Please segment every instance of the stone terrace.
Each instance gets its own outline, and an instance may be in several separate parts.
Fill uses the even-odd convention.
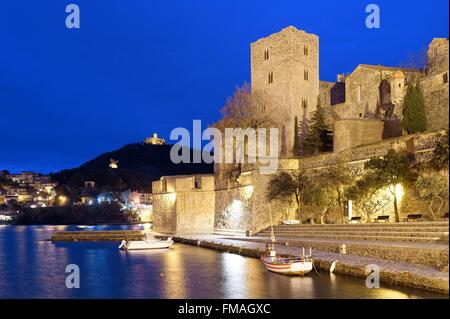
[[[449,224],[446,220],[441,222],[428,222],[363,224],[327,225],[278,225],[273,228],[278,242],[300,247],[308,246],[325,251],[339,252],[341,244],[346,244],[348,254],[377,257],[392,260],[427,265],[448,271],[448,263],[449,249],[448,244]],[[270,234],[270,227],[257,234],[252,240],[261,242],[266,241]]]

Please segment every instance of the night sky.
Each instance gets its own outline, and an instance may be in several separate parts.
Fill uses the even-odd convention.
[[[0,3],[0,168],[16,172],[27,170],[48,172],[77,166],[103,152],[116,149],[126,144],[140,141],[155,132],[167,138],[174,127],[192,128],[192,119],[201,119],[205,126],[218,120],[220,108],[236,86],[250,80],[250,43],[290,25],[320,36],[320,76],[322,80],[334,81],[337,73],[351,72],[359,63],[397,65],[406,61],[409,52],[417,52],[426,47],[433,37],[448,37],[448,0],[357,1],[243,0],[41,0],[9,0]],[[381,30],[365,28],[365,5],[374,2],[381,7]],[[81,28],[69,30],[65,27],[66,7],[70,3],[78,4],[81,11]]]

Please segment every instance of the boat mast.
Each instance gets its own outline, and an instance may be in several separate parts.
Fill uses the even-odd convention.
[[[273,244],[274,242],[275,244],[276,240],[273,227],[272,215],[271,210],[271,204],[269,204],[269,213],[270,217],[271,229],[271,240]]]

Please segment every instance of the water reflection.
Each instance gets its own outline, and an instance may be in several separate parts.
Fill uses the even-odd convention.
[[[63,243],[53,244],[45,240],[57,229],[86,229],[73,226],[64,227],[42,226],[23,227],[8,226],[0,228],[0,298],[438,298],[447,297],[419,290],[396,288],[366,289],[364,280],[345,277],[324,272],[320,274],[312,273],[306,277],[288,277],[267,272],[258,259],[246,258],[232,254],[221,253],[201,248],[175,244],[170,250],[122,252],[118,250],[118,243]],[[67,289],[65,285],[66,274],[65,269],[68,264],[78,264],[81,272],[81,289]],[[95,227],[91,229],[114,229],[114,226]],[[131,226],[137,230],[143,226]]]

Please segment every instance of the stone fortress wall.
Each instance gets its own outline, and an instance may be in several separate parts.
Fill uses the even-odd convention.
[[[190,175],[188,176],[166,176],[152,183],[153,203],[153,221],[155,230],[162,233],[181,233],[185,234],[194,233],[199,234],[206,233],[210,233],[214,226],[215,192],[214,175]]]
[[[271,115],[281,130],[281,145],[282,155],[286,155],[293,147],[294,125],[296,116],[299,121],[309,119],[315,110],[319,93],[319,39],[316,35],[307,33],[292,27],[288,27],[279,32],[251,44],[251,77],[252,93],[262,95],[268,100],[264,111]]]
[[[389,149],[404,150],[414,153],[418,161],[429,159],[433,151],[439,130],[448,129],[448,39],[434,39],[428,51],[429,61],[425,76],[420,70],[360,64],[349,76],[339,75],[336,82],[319,81],[319,37],[289,26],[278,33],[251,43],[251,62],[252,94],[261,94],[266,98],[263,111],[269,113],[282,131],[281,144],[283,149],[277,171],[307,170],[316,171],[342,162],[359,170],[370,158],[384,156]],[[262,175],[255,164],[215,164],[214,175],[202,175],[165,177],[153,183],[154,226],[157,231],[169,233],[204,233],[237,231],[254,233],[282,219],[294,219],[295,203],[267,202],[265,196],[267,185],[272,175]],[[309,119],[317,104],[317,99],[325,108],[328,122],[333,129],[334,139],[334,152],[299,158],[291,157],[289,153],[293,144],[293,132],[295,116],[300,120]],[[401,129],[402,103],[408,85],[420,78],[425,98],[429,133],[403,136]],[[414,212],[415,206],[404,207],[403,214]]]

